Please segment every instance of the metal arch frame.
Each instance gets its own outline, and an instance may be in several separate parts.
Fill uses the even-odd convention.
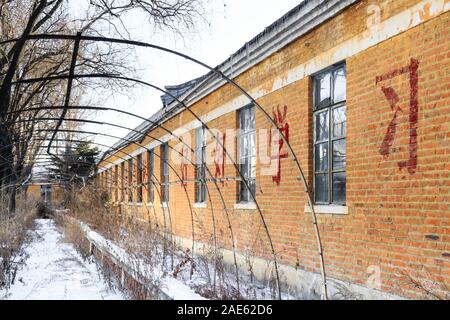
[[[235,249],[235,242],[234,235],[229,217],[228,210],[222,192],[209,168],[207,168],[209,174],[216,187],[224,207],[228,224],[230,231],[234,257],[237,287],[240,294],[239,283],[240,282]],[[59,132],[66,132],[86,134],[110,137],[124,141],[141,147],[148,151],[154,150],[153,149],[149,149],[140,143],[133,140],[128,139],[108,134],[79,130],[61,130],[60,128]],[[90,120],[76,119],[66,119],[66,121],[70,121],[106,125],[120,128],[135,132],[160,142],[163,143],[162,140],[153,137],[144,132],[135,129],[117,125],[115,124]],[[213,228],[215,239],[215,245],[217,245],[216,240],[216,232],[214,211],[211,196],[209,196],[209,200],[213,217]],[[15,121],[17,123],[35,121],[50,120],[54,122],[55,118],[36,118],[32,119],[26,119]],[[141,117],[118,109],[109,108],[107,109],[144,119],[146,119]],[[194,165],[192,161],[173,147],[169,145],[169,148],[175,151],[185,159],[186,159]],[[181,142],[188,146],[192,153],[194,150],[179,137],[175,135],[167,129],[164,129],[167,131],[173,136],[177,137]],[[99,110],[103,110],[106,108],[88,107],[80,107],[86,109]],[[53,132],[53,130],[47,129],[39,129],[35,132],[43,132],[41,131]],[[63,107],[45,107],[41,109],[57,109]],[[103,161],[114,165],[114,163],[104,159],[100,161]],[[31,108],[23,111],[30,111],[41,108]],[[209,195],[210,195],[209,187],[207,183],[205,183]],[[113,150],[120,152],[121,148],[114,148]],[[125,153],[128,157],[133,158],[130,154]],[[173,171],[177,171],[169,164]],[[121,158],[125,161],[130,159]],[[76,109],[79,107],[68,107]],[[192,210],[192,206],[190,204],[190,210]],[[18,111],[11,113],[19,113]],[[192,245],[195,245],[194,240]],[[170,217],[170,211],[169,213],[169,219]],[[108,147],[110,146],[102,145]]]
[[[77,143],[84,142],[83,140],[59,139],[40,138],[36,138],[37,141],[56,141]],[[134,158],[130,154],[124,151],[117,148],[113,149],[118,153],[122,153],[130,158],[126,158],[116,155],[119,158],[125,161],[129,160]],[[191,200],[185,186],[183,186],[188,202],[192,218],[193,220],[193,216]],[[167,161],[169,167],[175,174],[180,180],[182,179],[177,170]],[[66,119],[66,121],[78,121],[82,122],[95,123],[87,120],[73,119]],[[172,226],[170,209],[168,206],[170,225],[170,232],[173,233]],[[90,142],[93,144],[99,146],[106,147],[110,147],[107,145],[94,142]],[[193,233],[193,247],[195,244],[195,237],[194,224],[192,224]],[[49,144],[45,146],[41,146],[48,150],[52,147],[54,148],[58,148]],[[153,173],[152,178],[157,181],[159,186],[163,185],[159,181]],[[48,120],[48,118],[35,118],[34,121]],[[30,120],[21,120],[15,122],[17,123],[28,122],[34,120]],[[135,165],[134,161],[132,161],[132,171]],[[148,151],[150,150],[141,145],[144,148]],[[69,147],[70,149],[74,149],[73,147]],[[159,157],[161,155],[154,154]],[[66,148],[65,146],[59,148]],[[162,205],[162,199],[160,199]],[[164,208],[163,206],[163,211],[165,212]],[[108,162],[110,161],[102,160]]]
[[[82,140],[58,139],[57,139],[53,139],[52,141],[72,142],[74,143],[85,142]],[[117,157],[125,161],[129,160],[129,159],[133,159],[130,154],[125,152],[126,151],[118,150],[116,151],[122,153],[126,156],[131,157],[128,159],[117,155]],[[152,181],[156,181],[159,186],[163,185],[155,175],[152,175]],[[167,208],[168,210],[170,225],[170,232],[172,235],[172,228],[170,208]],[[166,222],[166,216],[165,211],[163,206],[164,218],[164,227],[167,231]],[[66,148],[66,146],[62,146],[60,147],[56,146],[52,146],[48,145],[42,146],[44,148],[48,148],[49,146],[55,148]],[[92,142],[92,144],[105,147],[110,147],[107,145]],[[167,162],[169,166],[179,178],[178,172]],[[35,140],[42,141],[49,141],[49,138],[38,138]],[[186,195],[188,199],[190,205],[190,200],[189,195],[186,190]],[[107,160],[102,160],[108,163],[115,164]],[[166,245],[164,242],[164,252],[166,252]],[[132,169],[135,165],[132,160]],[[192,206],[188,205],[191,211],[192,211]],[[172,269],[173,267],[173,254],[172,256]],[[71,149],[76,149],[73,147],[68,147]],[[157,187],[157,191],[159,195],[159,191]],[[195,242],[193,238],[193,245]],[[128,188],[130,186],[127,186],[127,190]],[[163,203],[161,199],[161,204]],[[165,262],[165,255],[164,260]],[[193,260],[192,265],[193,267]],[[68,176],[73,177],[74,176]],[[0,189],[1,190],[5,188]],[[31,121],[33,120],[28,120]],[[87,162],[82,162],[85,163]]]
[[[119,39],[101,37],[73,35],[41,34],[36,34],[22,38],[7,40],[0,43],[1,44],[9,43],[17,41],[37,40],[44,39],[73,40],[80,39],[80,41],[106,42],[152,48],[173,54],[191,61],[208,69],[239,90],[243,94],[262,112],[268,122],[277,130],[279,135],[286,145],[298,170],[304,187],[307,194],[308,200],[311,210],[320,259],[320,266],[322,277],[322,299],[328,299],[323,249],[316,214],[312,197],[312,192],[306,180],[303,170],[300,165],[299,161],[292,147],[284,135],[279,129],[269,114],[259,105],[255,99],[239,85],[219,70],[210,66],[182,53],[166,48],[143,42]],[[267,230],[267,225],[257,202],[254,194],[249,190],[260,213],[263,224]],[[272,250],[274,254],[273,242],[271,243]],[[243,184],[248,187],[244,178]],[[273,262],[277,265],[276,256]],[[186,111],[191,109],[187,106]],[[225,150],[228,158],[229,153]],[[210,129],[206,124],[205,128]],[[194,114],[197,119],[198,117]],[[241,174],[239,170],[237,171]]]
[[[271,250],[272,257],[275,267],[276,280],[279,298],[281,299],[281,288],[278,264],[276,253],[270,232],[263,213],[256,199],[256,195],[252,191],[249,185],[239,167],[234,160],[221,141],[217,140],[227,157],[232,163],[235,169],[238,173],[239,177],[251,196],[261,219],[264,230],[268,239]],[[212,131],[204,121],[180,100],[167,91],[147,82],[131,78],[107,74],[89,74],[87,75],[73,75],[74,78],[108,78],[129,81],[150,87],[169,95],[176,101],[185,107],[185,108],[196,120],[200,122],[211,135],[214,136]],[[13,82],[13,84],[31,83],[43,81],[47,81],[67,79],[72,76],[63,76],[59,76],[40,78],[27,79]],[[60,118],[50,118],[47,120],[58,121]],[[128,129],[134,132],[139,132],[133,129]],[[73,119],[64,119],[67,121],[71,121]],[[106,124],[102,123],[98,122],[98,124]]]

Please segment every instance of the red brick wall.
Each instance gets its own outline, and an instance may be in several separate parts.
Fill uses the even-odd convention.
[[[347,196],[348,216],[319,215],[319,224],[324,247],[328,276],[364,285],[369,277],[368,268],[374,266],[381,271],[382,290],[409,297],[424,297],[424,291],[413,287],[408,277],[430,280],[427,285],[439,292],[439,288],[450,283],[450,250],[449,246],[450,218],[450,118],[450,94],[449,14],[448,12],[347,59]],[[193,227],[196,241],[210,242],[214,233],[220,247],[231,248],[230,220],[237,251],[271,259],[269,240],[261,218],[265,219],[278,258],[283,264],[318,273],[319,263],[316,241],[310,215],[304,212],[306,197],[294,162],[289,158],[282,160],[281,184],[277,185],[270,176],[262,176],[259,165],[257,171],[257,200],[262,212],[233,209],[237,199],[237,181],[228,181],[219,185],[220,194],[213,183],[208,183],[207,209],[192,208],[195,198],[195,188],[192,182],[188,183],[185,191],[180,182],[171,186],[169,209],[162,210],[159,197],[160,187],[155,185],[155,203],[153,207],[127,207],[127,212],[152,221],[181,237],[192,238]],[[361,33],[366,29],[368,4],[380,4],[384,20],[421,1],[381,1],[360,2],[238,77],[236,81],[248,90],[259,88],[270,92],[276,77],[286,77],[287,70]],[[290,127],[290,142],[305,172],[308,182],[312,183],[312,109],[310,76],[266,95],[257,101],[270,115],[278,107],[288,106],[287,121]],[[240,94],[227,84],[192,106],[192,110],[200,115],[215,109]],[[389,141],[386,132],[395,113],[382,90],[383,86],[398,96],[398,113],[395,138],[390,149],[385,146]],[[236,111],[209,122],[207,126],[223,131],[236,127]],[[193,116],[184,112],[163,123],[168,129],[173,130],[193,120]],[[411,104],[411,92],[417,93],[418,119],[412,119]],[[257,111],[257,130],[271,128],[262,113]],[[160,147],[155,149],[155,176],[160,180]],[[418,62],[417,85],[411,79],[410,72],[412,59]],[[226,164],[224,177],[238,177],[233,165]],[[155,137],[163,137],[167,132],[159,128],[150,133]],[[195,180],[195,169],[188,165],[188,180]],[[387,80],[381,76],[391,74],[397,69],[402,74]],[[170,181],[180,180],[171,169]],[[172,164],[177,173],[181,176],[180,164]],[[126,147],[125,152],[130,152],[139,146]],[[417,145],[413,142],[414,128],[417,134]],[[401,170],[398,163],[409,162]],[[172,140],[170,146],[174,147],[180,142]],[[154,141],[148,137],[143,144]],[[215,165],[208,167],[214,174]],[[225,200],[225,211],[220,195]],[[417,154],[417,166],[413,160]]]

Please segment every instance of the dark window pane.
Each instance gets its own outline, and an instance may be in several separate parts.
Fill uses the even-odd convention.
[[[319,142],[326,141],[329,139],[329,111],[324,111],[326,112],[322,112],[315,115],[315,142]]]
[[[328,163],[329,154],[328,151],[328,143],[324,143],[322,144],[316,145],[315,150],[315,171],[318,172],[323,172],[328,171],[329,166]]]
[[[254,200],[252,194],[255,195],[256,189],[256,183],[255,179],[248,179],[247,182],[248,188],[243,181],[242,183],[241,181],[240,192],[240,202],[253,202]]]
[[[254,201],[252,195],[255,195],[256,191],[256,180],[254,179],[250,179],[248,182],[250,188],[249,193],[249,197],[248,201]]]
[[[165,203],[169,203],[169,165],[168,161],[169,157],[168,150],[168,144],[166,143],[161,146],[161,158],[162,166],[161,175],[162,173],[161,180],[162,184],[161,189],[161,197]]]
[[[137,158],[137,200],[140,204],[142,201],[143,195],[142,176],[142,155],[138,155]]]
[[[345,106],[343,107],[337,108],[332,111],[333,113],[333,138],[338,138],[345,137],[346,135],[346,108]]]
[[[246,132],[250,131],[255,129],[255,109],[254,107],[251,107],[243,109],[239,112],[240,122],[240,129]]]
[[[124,161],[121,165],[121,201],[124,202],[125,202],[125,165]]]
[[[249,140],[247,135],[243,135],[245,136],[241,136],[240,141],[240,157],[242,158],[247,156],[250,154],[249,151]]]
[[[248,109],[244,109],[239,112],[240,124],[240,129],[244,131],[245,131],[247,122],[248,122],[247,117],[248,119]]]
[[[339,173],[333,174],[333,203],[341,204],[345,204],[346,200],[346,174],[345,172],[343,173]]]
[[[253,133],[249,135],[249,151],[248,155],[251,156],[257,155],[256,154],[256,133]]]
[[[205,165],[198,165],[196,170],[197,174],[197,184],[196,201],[197,203],[201,203],[205,202],[206,198],[206,186],[205,182],[206,174],[206,169]]]
[[[129,188],[129,193],[128,200],[129,202],[133,202],[133,161],[134,160],[130,159],[128,161],[128,170]]]
[[[337,69],[334,73],[334,103],[340,102],[346,100],[346,73],[345,68]]]
[[[329,73],[325,73],[327,74],[320,75],[316,77],[315,84],[315,105],[316,109],[319,108],[327,106],[331,104],[331,74]]]
[[[240,186],[240,202],[249,202],[248,191],[243,181],[242,183],[241,181]]]
[[[250,173],[249,170],[249,158],[247,157],[241,159],[241,163],[240,168],[242,176],[246,179],[249,178]]]
[[[255,122],[255,107],[242,109],[239,114],[239,121],[241,133],[238,139],[238,157],[240,173],[249,185],[255,185],[255,182],[251,179],[256,177],[256,145]],[[244,182],[240,182],[239,199],[242,202],[247,202],[252,200],[250,193]]]
[[[317,174],[315,177],[315,201],[318,203],[327,203],[329,202],[328,197],[328,174]]]
[[[114,180],[115,194],[114,198],[115,202],[118,202],[118,174],[119,168],[117,164],[115,167]]]
[[[346,140],[344,139],[342,140],[334,141],[333,144],[333,168],[334,170],[345,169],[346,167]]]
[[[148,155],[148,169],[147,167],[148,173],[147,181],[148,185],[147,194],[148,200],[147,198],[148,203],[153,203],[154,201],[154,186],[153,182],[154,168],[154,152],[149,150]]]
[[[195,158],[196,164],[201,164],[203,163],[202,154],[202,150],[204,142],[204,128],[202,127],[200,127],[195,130]]]
[[[250,170],[250,177],[252,178],[256,178],[256,156],[254,156],[251,158],[250,165],[251,165]]]
[[[256,122],[255,107],[251,107],[249,110],[249,122],[247,128],[250,130],[254,130],[256,127]]]

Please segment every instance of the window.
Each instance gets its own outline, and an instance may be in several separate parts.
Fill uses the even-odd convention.
[[[108,195],[111,196],[112,196],[113,184],[114,180],[113,179],[113,170],[111,167],[108,171],[108,187],[109,185],[108,191]]]
[[[154,170],[154,151],[152,150],[147,153],[148,158],[147,167],[148,165],[147,172],[148,176],[147,177],[148,186],[147,191],[147,202],[150,203],[154,203],[154,184],[153,180]]]
[[[133,202],[133,159],[129,159],[128,162],[128,171],[129,187],[128,202],[131,203]]]
[[[119,170],[118,165],[115,165],[114,178],[114,198],[115,202],[118,202],[118,170]]]
[[[315,202],[318,204],[330,204],[345,205],[346,201],[346,72],[345,65],[340,65],[332,68],[314,77],[314,161],[314,190]]]
[[[125,164],[123,161],[121,164],[121,201],[124,202],[125,202]]]
[[[169,167],[168,160],[169,162],[168,155],[168,143],[166,143],[161,146],[161,198],[163,203],[168,203],[169,201]]]
[[[206,130],[204,126],[203,126],[196,129],[195,134],[195,146],[196,168],[196,184],[195,203],[206,203],[206,142]]]
[[[239,123],[238,146],[238,162],[241,173],[249,187],[249,189],[242,180],[239,185],[239,202],[253,202],[256,190],[256,132],[255,109],[254,105],[244,108],[239,111]]]
[[[139,154],[137,157],[137,201],[138,203],[142,203],[143,199],[143,193],[142,174],[142,154]]]

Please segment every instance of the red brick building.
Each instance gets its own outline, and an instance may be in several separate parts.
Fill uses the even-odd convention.
[[[375,298],[404,297],[408,298],[431,297],[430,293],[447,299],[450,280],[450,31],[450,0],[310,0],[302,3],[272,25],[218,67],[256,100],[259,107],[234,86],[212,72],[186,84],[166,88],[172,95],[185,102],[185,107],[169,95],[163,96],[164,108],[139,127],[146,135],[131,134],[117,146],[123,151],[110,153],[100,165],[99,182],[111,188],[112,199],[120,211],[157,224],[174,235],[181,245],[191,247],[193,237],[198,250],[215,238],[227,261],[231,261],[234,247],[243,270],[248,269],[245,257],[252,254],[254,274],[262,278],[271,274],[272,244],[280,267],[281,282],[296,288],[308,298],[320,293],[320,268],[316,237],[307,199],[293,156],[297,157],[312,192],[323,247],[331,297],[344,285],[357,297]],[[278,130],[268,121],[260,107],[272,118]]]

